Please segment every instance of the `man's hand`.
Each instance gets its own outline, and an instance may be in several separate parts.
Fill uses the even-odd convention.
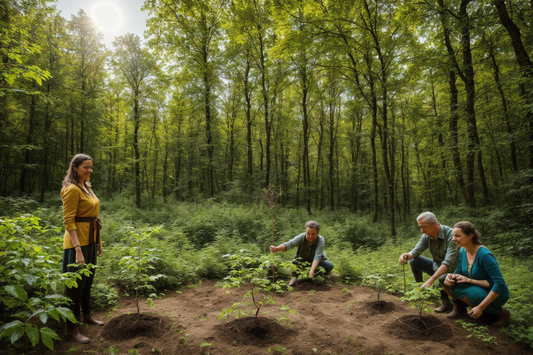
[[[313,280],[314,280],[314,276],[315,274],[314,270],[310,270],[309,275],[309,277]]]
[[[273,245],[270,246],[270,251],[274,253],[279,251],[278,248]]]
[[[434,279],[433,281],[431,278],[429,279],[419,287],[424,288],[432,286],[433,282],[434,284]]]
[[[402,254],[399,258],[399,263],[400,265],[404,265],[408,263],[409,258],[410,254],[409,253],[406,253]]]

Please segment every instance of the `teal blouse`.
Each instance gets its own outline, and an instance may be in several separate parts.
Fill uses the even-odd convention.
[[[477,252],[471,269],[472,279],[479,280],[485,280],[489,282],[491,291],[505,296],[509,295],[509,291],[494,255],[486,247],[482,246]],[[455,271],[456,274],[460,274],[469,278],[468,271],[468,262],[465,248],[461,248],[459,252],[459,258],[457,268]]]

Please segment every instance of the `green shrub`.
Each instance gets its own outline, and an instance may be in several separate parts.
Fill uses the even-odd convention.
[[[53,340],[60,340],[55,331],[45,326],[50,318],[64,322],[67,318],[75,323],[74,314],[64,306],[68,304],[68,299],[61,294],[66,286],[70,287],[77,286],[76,281],[82,273],[87,275],[92,265],[90,264],[75,274],[61,274],[58,265],[60,265],[59,246],[63,238],[53,237],[59,230],[47,230],[39,225],[39,218],[29,215],[25,215],[11,219],[0,220],[0,312],[0,317],[2,324],[0,328],[0,339],[8,338],[12,345],[26,334],[34,348],[41,341],[53,351]]]

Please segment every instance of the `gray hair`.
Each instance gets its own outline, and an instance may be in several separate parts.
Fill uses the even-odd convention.
[[[419,222],[422,220],[428,223],[431,223],[438,222],[434,214],[430,212],[424,212],[417,217],[417,222]]]
[[[320,227],[319,223],[315,221],[308,221],[305,226],[306,230],[307,228],[316,229],[317,231],[317,233],[319,233]]]

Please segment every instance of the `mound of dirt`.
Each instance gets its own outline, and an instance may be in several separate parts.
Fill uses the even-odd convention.
[[[367,303],[366,302],[365,307],[367,310],[371,315],[378,314],[383,314],[391,312],[395,310],[395,306],[393,302],[379,301],[374,301],[376,302]]]
[[[307,291],[314,290],[318,292],[325,291],[327,291],[326,292],[331,290],[331,286],[329,285],[320,284],[316,284],[310,279],[302,279],[304,280],[299,280],[296,284],[292,286],[295,292],[296,291]]]
[[[124,314],[112,319],[105,326],[102,332],[105,338],[108,338],[114,340],[124,340],[134,338],[138,336],[143,336],[151,338],[158,338],[164,333],[160,331],[164,326],[164,319],[154,316],[145,314],[141,314],[139,319],[137,318],[137,314],[132,313],[128,314]]]
[[[438,342],[444,342],[450,339],[453,335],[452,329],[448,324],[444,324],[441,320],[434,316],[423,316],[420,320],[417,316],[409,315],[405,315],[395,320],[388,328],[390,333],[400,338],[410,340],[420,340],[424,341],[428,340]]]
[[[283,343],[287,343],[287,340],[297,334],[295,330],[285,327],[266,317],[241,317],[220,325],[214,326],[219,338],[228,343],[234,345],[252,345],[260,347],[266,344]]]

